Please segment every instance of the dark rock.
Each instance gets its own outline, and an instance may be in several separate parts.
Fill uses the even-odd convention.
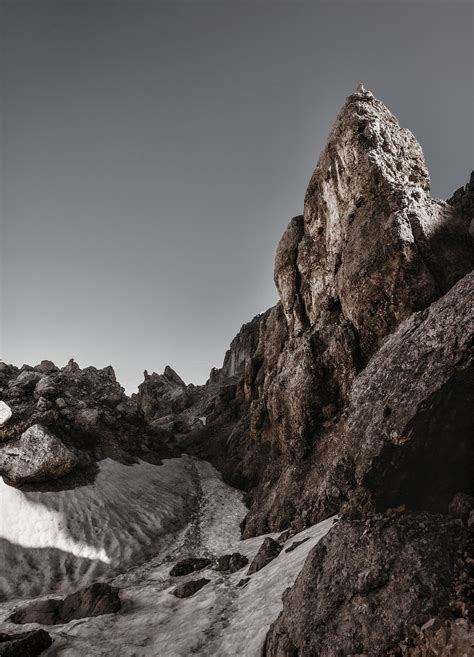
[[[52,640],[49,634],[44,629],[36,629],[28,632],[16,634],[10,634],[0,633],[0,657],[35,657],[43,652],[52,644]]]
[[[279,543],[270,537],[266,537],[265,539],[251,563],[248,570],[248,574],[252,574],[260,570],[273,560],[280,554],[282,547]]]
[[[270,629],[266,642],[266,657],[285,657],[292,654],[301,657],[341,657],[364,654],[370,657],[386,655],[408,636],[413,626],[421,626],[434,617],[450,615],[449,604],[456,577],[457,564],[467,545],[468,533],[458,522],[447,517],[424,514],[414,514],[388,518],[376,518],[367,522],[355,521],[339,521],[311,552],[293,588],[284,595],[284,611]]]
[[[307,537],[300,540],[296,541],[294,541],[286,550],[285,548],[285,553],[289,553],[293,551],[298,547],[305,542],[309,540],[310,537]]]
[[[457,493],[450,502],[449,507],[449,512],[453,517],[458,518],[463,520],[467,520],[471,512],[474,508],[474,497],[471,496],[464,493]]]
[[[36,384],[34,391],[34,395],[36,399],[43,398],[53,398],[57,396],[57,389],[52,376],[43,376]]]
[[[211,565],[212,561],[207,558],[187,558],[176,563],[170,571],[170,576],[175,577],[188,575],[189,574],[206,568]]]
[[[48,374],[59,371],[59,368],[51,361],[47,360],[43,360],[40,364],[35,366],[33,370],[46,374]]]
[[[289,528],[284,531],[278,536],[277,541],[282,545],[296,534],[296,529],[290,528]]]
[[[211,581],[211,580],[204,578],[196,580],[192,580],[183,583],[177,586],[171,593],[175,596],[179,598],[184,598],[189,597],[193,595]]]
[[[236,586],[239,588],[242,588],[246,586],[250,581],[250,577],[245,577],[241,579],[240,579]]]
[[[220,572],[228,572],[232,573],[236,572],[244,567],[248,564],[248,557],[237,552],[230,554],[224,555],[218,558],[215,569]]]
[[[49,625],[63,624],[75,619],[97,616],[116,612],[120,610],[121,606],[118,590],[106,583],[97,582],[62,599],[56,598],[34,601],[22,607],[13,613],[9,618],[10,622],[19,624],[34,623]]]

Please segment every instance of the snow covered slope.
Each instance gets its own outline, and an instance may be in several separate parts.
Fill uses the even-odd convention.
[[[295,580],[309,551],[334,523],[332,518],[294,536],[288,543],[308,539],[288,554],[284,549],[276,559],[251,577],[245,587],[236,586],[246,574],[246,568],[231,575],[217,572],[210,568],[183,578],[170,578],[169,569],[178,559],[188,556],[217,556],[237,550],[252,559],[264,540],[263,536],[241,541],[239,525],[247,510],[239,492],[226,485],[213,467],[206,462],[184,457],[165,461],[162,467],[144,463],[126,467],[111,461],[102,461],[100,474],[93,485],[58,493],[23,494],[0,488],[2,503],[14,504],[18,514],[2,517],[1,531],[27,549],[34,548],[35,559],[30,562],[30,591],[34,590],[34,570],[46,589],[49,578],[68,579],[60,588],[69,591],[82,580],[100,575],[121,589],[122,611],[116,614],[73,621],[65,625],[46,628],[55,640],[44,656],[82,657],[86,655],[118,655],[125,657],[186,657],[190,655],[259,657],[266,631],[282,609],[281,594]],[[178,599],[170,594],[177,583],[200,577],[210,578],[211,582],[189,599]],[[27,562],[17,560],[12,573],[2,566],[2,578],[13,588]],[[0,605],[0,621],[6,618],[14,606],[11,601]],[[57,558],[57,551],[75,559],[76,568],[68,572],[65,557]],[[136,563],[123,573],[123,559],[130,566],[133,558]],[[180,528],[178,520],[185,513],[187,524]],[[81,558],[96,565],[83,569]],[[19,627],[6,623],[5,630]],[[44,549],[49,558],[41,560]]]
[[[175,539],[175,535],[187,525],[200,499],[195,466],[192,459],[184,457],[164,461],[160,467],[143,462],[129,466],[107,459],[100,463],[100,470],[93,484],[58,492],[25,492],[6,485],[0,477],[0,596],[5,597],[41,595],[50,592],[68,592],[87,582],[138,562],[167,548]]]

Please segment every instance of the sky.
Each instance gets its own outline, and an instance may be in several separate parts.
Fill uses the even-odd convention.
[[[396,0],[309,2],[207,1],[0,0],[1,96],[0,264],[1,268],[1,359],[19,365],[49,359],[62,366],[73,356],[82,367],[113,365],[120,382],[131,392],[142,381],[144,370],[161,372],[168,363],[188,382],[204,383],[212,366],[220,366],[229,343],[242,324],[277,301],[272,272],[276,246],[291,216],[301,213],[305,189],[339,108],[360,81],[376,94],[415,135],[423,148],[431,174],[433,194],[444,199],[467,181],[473,164],[473,3],[453,0]]]

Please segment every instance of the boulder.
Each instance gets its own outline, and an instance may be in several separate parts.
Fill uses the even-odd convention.
[[[12,634],[0,633],[0,657],[35,657],[43,652],[52,644],[52,640],[49,634],[44,629],[36,629],[31,631],[17,634]]]
[[[55,397],[57,394],[57,388],[54,381],[53,377],[45,375],[36,384],[34,391],[34,396],[38,399],[42,397],[47,398]]]
[[[189,574],[203,569],[211,565],[212,561],[206,558],[186,558],[176,563],[170,571],[170,576],[175,577],[180,576],[184,576]]]
[[[236,553],[228,554],[222,556],[218,558],[216,564],[215,569],[219,572],[228,572],[232,573],[236,572],[244,567],[248,564],[248,557],[237,552]]]
[[[24,370],[14,379],[9,382],[9,389],[14,389],[15,388],[22,392],[34,389],[39,380],[42,378],[42,374],[33,370]]]
[[[199,579],[187,581],[179,585],[171,592],[175,597],[180,598],[185,598],[189,597],[193,595],[202,588],[210,582],[211,580],[204,578]]]
[[[259,549],[256,555],[252,561],[247,572],[249,575],[255,573],[263,568],[280,554],[282,547],[279,543],[270,537],[266,537]]]
[[[121,604],[118,589],[102,582],[97,582],[64,598],[53,598],[31,602],[17,610],[10,616],[9,621],[16,624],[37,623],[44,625],[53,625],[67,623],[72,620],[114,613],[120,610]]]
[[[348,655],[365,655],[373,657],[395,653],[401,641],[433,618],[454,618],[450,605],[460,563],[468,544],[468,533],[459,522],[448,517],[419,513],[387,518],[375,517],[367,521],[341,521],[312,549],[294,586],[284,594],[284,610],[268,632],[265,650],[265,657],[286,657],[293,654],[302,657],[344,657]]]
[[[4,444],[0,449],[0,473],[8,483],[17,486],[30,482],[41,481],[60,478],[72,471],[79,465],[79,458],[52,433],[46,428],[39,424],[35,424],[25,431],[16,442]]]

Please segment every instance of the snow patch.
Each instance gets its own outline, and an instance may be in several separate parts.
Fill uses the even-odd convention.
[[[12,596],[45,593],[49,591],[70,590],[73,583],[83,584],[99,573],[136,563],[167,545],[187,521],[197,493],[191,474],[193,467],[191,458],[166,459],[160,467],[144,462],[126,466],[110,459],[102,460],[94,483],[69,490],[50,492],[26,492],[7,486],[0,477],[0,540],[0,569],[0,594]],[[108,568],[97,568],[97,563]]]
[[[4,426],[9,420],[12,416],[12,412],[10,407],[3,401],[0,401],[0,428]]]

